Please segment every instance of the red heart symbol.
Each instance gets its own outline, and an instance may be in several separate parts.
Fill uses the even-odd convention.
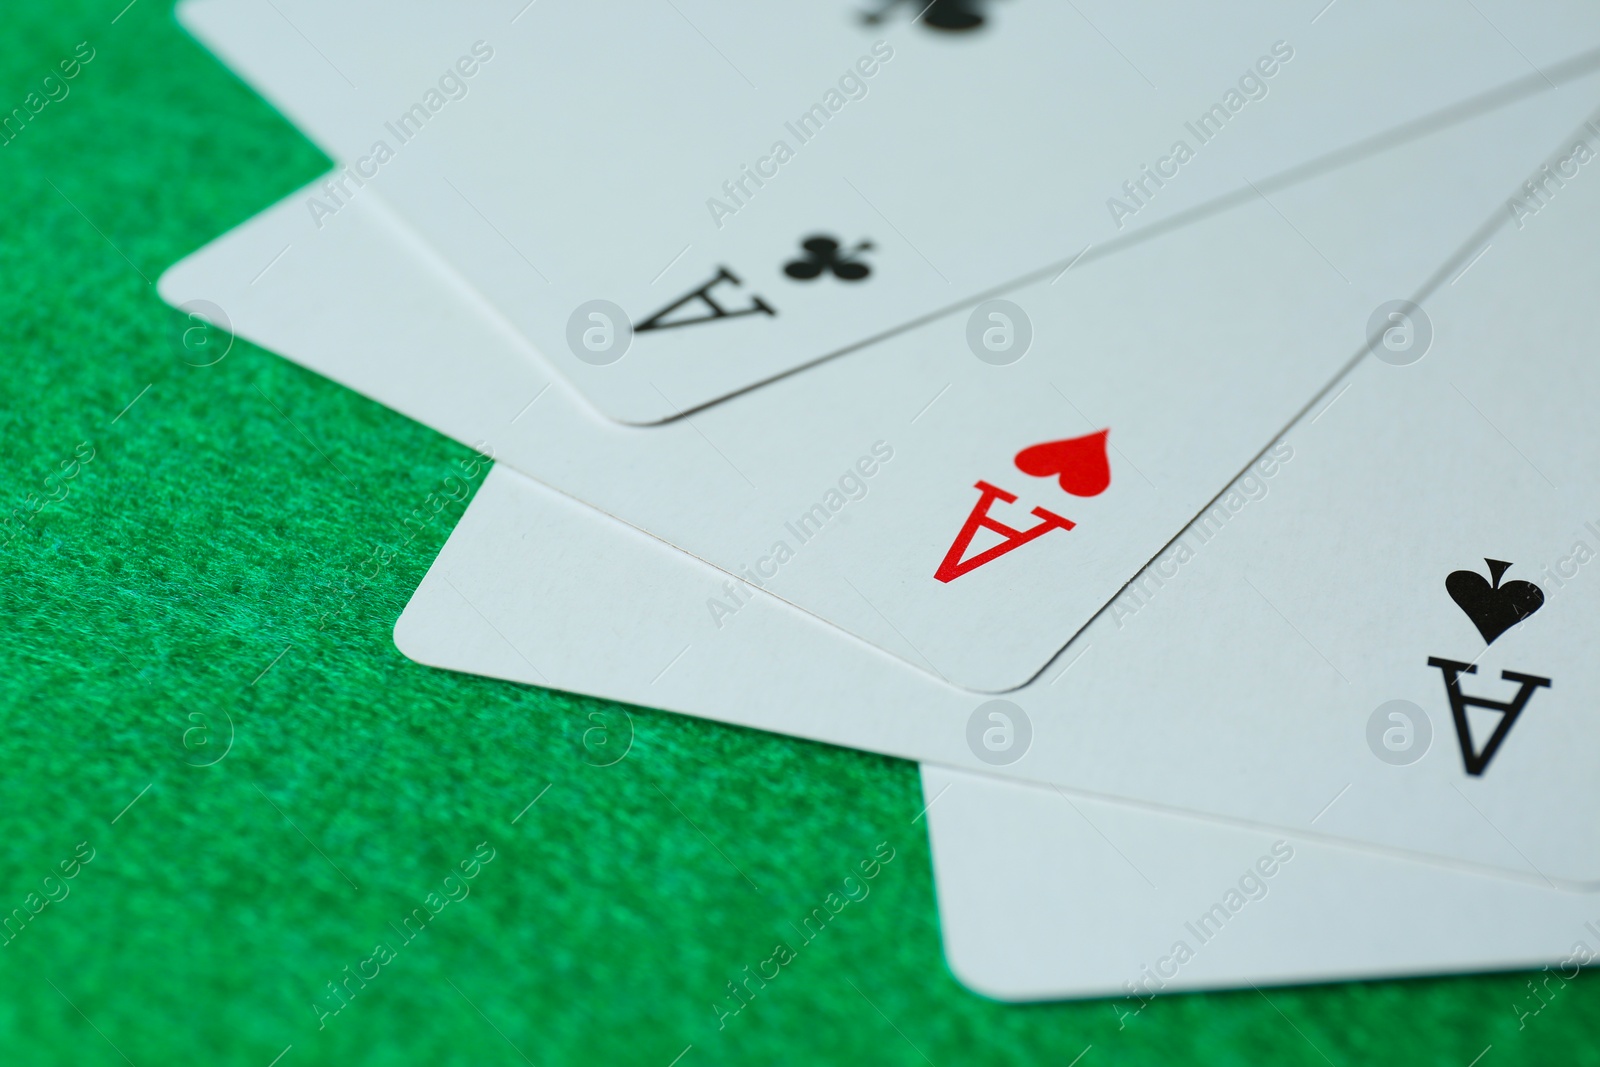
[[[1102,493],[1110,485],[1111,475],[1106,449],[1109,428],[1094,433],[1074,438],[1037,444],[1021,451],[1014,458],[1014,465],[1025,474],[1038,477],[1057,477],[1061,488],[1073,496],[1090,497]]]

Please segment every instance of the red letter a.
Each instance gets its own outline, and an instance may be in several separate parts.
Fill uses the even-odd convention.
[[[1041,520],[1038,525],[1024,531],[1018,531],[990,517],[988,511],[997,498],[1009,504],[1018,500],[1015,495],[981,480],[975,486],[981,493],[980,499],[972,510],[935,574],[937,581],[947,583],[1039,537],[1053,529],[1072,530],[1074,523],[1041,507],[1032,508],[1032,514]],[[1004,541],[966,560],[962,558],[980,527],[1002,535]]]

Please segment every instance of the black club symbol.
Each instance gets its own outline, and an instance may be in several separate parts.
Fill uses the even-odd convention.
[[[785,265],[784,270],[789,277],[799,280],[811,280],[817,278],[826,270],[842,281],[854,282],[866,278],[870,273],[870,266],[850,258],[873,247],[870,241],[863,240],[847,253],[841,254],[839,241],[829,236],[815,235],[802,240],[801,246],[807,254],[804,258],[792,260]]]
[[[932,0],[924,5],[922,0],[915,0],[909,7],[914,12],[912,21],[919,21],[931,28],[944,31],[968,31],[980,28],[986,22],[982,9],[984,0]],[[875,25],[885,21],[890,10],[896,7],[900,0],[887,0],[878,11],[862,13],[860,17],[864,23]]]

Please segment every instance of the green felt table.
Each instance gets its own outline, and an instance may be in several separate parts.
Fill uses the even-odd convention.
[[[1109,1001],[1021,1006],[992,1003],[961,988],[943,964],[915,765],[635,708],[627,758],[599,767],[592,727],[629,731],[625,708],[597,700],[430,670],[402,658],[390,628],[461,509],[409,524],[468,451],[398,415],[241,341],[216,365],[185,358],[152,282],[171,263],[321,173],[329,161],[178,28],[168,0],[61,0],[10,5],[0,29],[0,114],[21,106],[83,41],[94,57],[1,147],[0,510],[13,517],[0,532],[0,915],[31,916],[0,940],[0,1062],[23,1064],[357,1064],[1062,1063],[1483,1064],[1600,1062],[1600,976],[1581,974],[1519,1025],[1529,974],[1514,974],[1165,997],[1122,1025]],[[717,1023],[727,983],[755,964],[880,841],[896,851],[866,900],[847,909],[736,1017]],[[1393,922],[1434,902],[1395,900]],[[331,985],[375,969],[340,1001]],[[379,571],[367,564],[375,545],[392,557]]]

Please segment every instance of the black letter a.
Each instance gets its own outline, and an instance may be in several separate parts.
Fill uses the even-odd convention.
[[[1551,687],[1551,679],[1502,670],[1502,680],[1518,682],[1521,687],[1513,700],[1502,702],[1462,694],[1459,683],[1459,674],[1476,674],[1476,666],[1431,656],[1427,663],[1442,670],[1466,770],[1469,775],[1481,776],[1537,687]],[[1466,711],[1467,707],[1480,707],[1502,712],[1502,717],[1480,752],[1475,752]]]
[[[738,286],[742,284],[737,277],[724,267],[719,267],[716,275],[706,283],[685,295],[633,328],[635,333],[695,324],[760,312],[769,315],[776,315],[775,310],[766,304],[760,296],[753,296],[751,306],[737,311],[727,311],[711,296],[711,290],[720,283],[726,281]],[[709,312],[698,316],[681,318],[671,321],[662,321],[675,311],[694,300],[699,300],[709,308]]]

